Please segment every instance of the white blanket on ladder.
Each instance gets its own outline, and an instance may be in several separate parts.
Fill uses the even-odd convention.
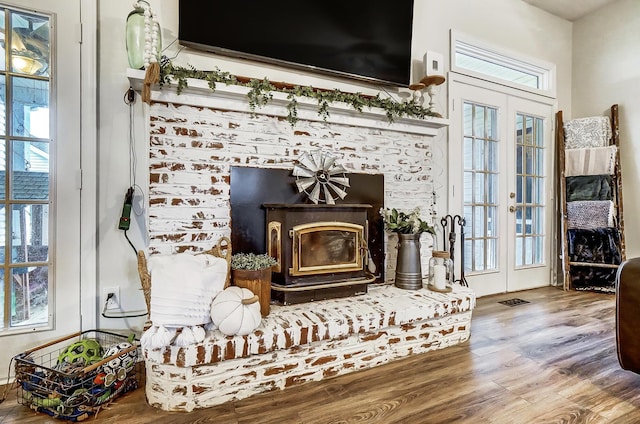
[[[615,170],[617,146],[613,146],[578,149],[569,149],[565,150],[565,176],[598,175],[610,175],[614,174]]]

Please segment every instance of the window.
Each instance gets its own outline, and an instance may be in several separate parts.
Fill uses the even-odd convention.
[[[0,252],[2,267],[0,271],[0,333],[27,327],[45,326],[50,324],[49,308],[51,299],[49,247],[50,237],[50,173],[51,169],[50,122],[50,66],[53,62],[50,57],[50,16],[0,6],[0,155],[0,238],[2,245]]]
[[[451,30],[451,44],[452,48],[451,63],[452,71],[469,75],[505,85],[548,96],[555,97],[555,65],[531,58],[520,52],[507,52]]]

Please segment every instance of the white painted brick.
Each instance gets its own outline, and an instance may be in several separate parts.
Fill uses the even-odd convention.
[[[328,124],[323,122],[300,120],[294,128],[285,120],[266,115],[227,111],[173,104],[153,103],[150,109],[150,141],[151,173],[161,175],[161,182],[152,184],[158,191],[151,194],[172,193],[176,199],[180,193],[189,193],[188,189],[192,186],[205,193],[211,182],[211,169],[218,169],[217,178],[228,178],[229,165],[244,165],[290,169],[297,158],[302,152],[317,148],[333,150],[342,156],[343,164],[350,172],[385,173],[386,184],[392,187],[393,181],[401,182],[402,191],[391,190],[385,198],[385,203],[397,205],[408,195],[424,210],[432,208],[432,186],[427,187],[421,182],[430,180],[431,137],[396,131],[391,124],[383,128],[354,127],[344,124]],[[178,231],[187,227],[182,222],[172,226],[165,223],[169,217],[181,221],[195,215],[191,210],[185,213],[173,211],[166,214],[157,210],[170,208],[164,203],[150,205],[150,216],[163,217],[162,229]],[[161,249],[157,244],[166,242],[174,237],[155,237],[151,239],[152,250],[157,251]],[[206,211],[208,201],[198,205],[205,210],[200,215],[210,219],[211,212]],[[150,233],[159,234],[158,228],[150,228]],[[228,191],[219,195],[228,197]],[[185,167],[183,171],[176,171],[181,166]]]
[[[274,305],[270,315],[253,335],[246,337],[246,343],[256,345],[261,337],[267,340],[263,345],[272,349],[263,354],[254,354],[250,347],[248,357],[184,367],[174,365],[180,355],[186,363],[193,363],[197,346],[169,349],[169,363],[156,363],[166,361],[167,351],[145,350],[147,373],[147,397],[151,405],[166,410],[185,411],[212,406],[271,390],[283,389],[289,386],[314,381],[380,365],[405,356],[450,346],[469,340],[471,315],[476,300],[471,291],[459,287],[452,293],[447,294],[424,291],[404,291],[385,284],[374,289],[372,300],[365,295],[350,299],[336,299],[314,303],[285,306]],[[288,331],[296,326],[311,326],[320,316],[328,324],[319,330],[321,335],[335,338],[300,344],[299,332]],[[238,348],[245,340],[244,336],[225,337],[215,331],[213,336],[218,346],[226,348],[230,343],[236,355],[241,355],[245,348]],[[286,331],[294,345],[286,349],[282,336]],[[212,358],[213,345],[205,344],[205,358]],[[342,326],[345,322],[353,322],[349,329]]]

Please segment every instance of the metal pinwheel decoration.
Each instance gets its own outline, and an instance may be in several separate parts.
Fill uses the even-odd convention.
[[[342,199],[347,195],[345,188],[350,187],[349,182],[349,178],[345,176],[346,169],[340,165],[336,163],[337,158],[330,153],[320,150],[313,150],[315,151],[303,153],[299,158],[293,169],[293,174],[296,178],[296,185],[299,192],[304,192],[313,203],[317,204],[320,202],[328,204],[335,204],[335,200],[339,198]]]

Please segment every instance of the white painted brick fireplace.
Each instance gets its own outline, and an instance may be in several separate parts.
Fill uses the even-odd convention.
[[[433,162],[446,148],[443,134],[449,122],[443,118],[399,119],[390,125],[383,110],[357,112],[344,105],[331,105],[326,123],[318,116],[316,103],[309,99],[298,99],[298,122],[293,128],[287,120],[286,97],[277,92],[269,105],[252,112],[249,108],[244,87],[219,85],[213,95],[204,81],[189,80],[189,87],[178,95],[172,87],[152,90],[151,103],[146,109],[149,135],[149,253],[169,254],[210,249],[223,236],[230,236],[230,168],[234,166],[292,169],[294,162],[304,152],[321,149],[333,152],[349,173],[384,174],[384,206],[408,209],[418,206],[427,219],[434,211],[434,167],[441,173],[444,165]],[[394,287],[395,239],[385,242],[387,283],[373,287],[354,304],[335,299],[296,305],[275,307],[256,332],[248,336],[226,337],[216,331],[201,344],[182,348],[171,347],[145,352],[147,375],[147,396],[150,404],[166,410],[187,411],[294,385],[382,364],[408,355],[441,348],[466,341],[470,334],[471,311],[476,304],[472,290],[456,285],[452,294],[435,293],[428,290],[408,291]],[[429,234],[422,239],[424,274],[432,243]],[[129,70],[133,87],[140,87],[143,72]],[[321,309],[321,321],[313,320]]]
[[[149,232],[151,253],[167,253],[208,249],[222,236],[230,234],[230,167],[237,166],[290,169],[301,153],[321,148],[333,152],[349,173],[384,174],[384,206],[408,210],[418,205],[427,220],[432,216],[434,205],[434,167],[440,175],[445,167],[442,163],[434,163],[433,156],[440,158],[447,145],[443,134],[449,121],[441,118],[401,119],[389,124],[383,109],[356,112],[347,105],[331,105],[329,118],[326,123],[318,115],[315,100],[299,98],[298,123],[293,127],[286,119],[288,102],[282,93],[274,93],[274,99],[268,106],[250,112],[246,96],[248,88],[219,84],[213,94],[204,81],[190,80],[189,87],[179,95],[170,87],[152,91],[152,103],[147,111],[150,137]],[[129,70],[134,87],[140,83],[141,71]],[[431,246],[430,236],[426,235],[422,243]]]

